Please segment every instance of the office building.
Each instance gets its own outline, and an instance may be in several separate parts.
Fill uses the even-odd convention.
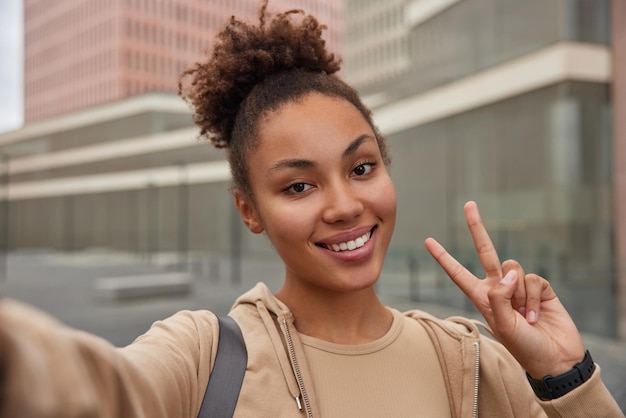
[[[264,238],[243,233],[228,190],[230,177],[223,153],[196,139],[198,131],[192,122],[190,110],[176,94],[178,74],[200,58],[231,15],[256,21],[261,0],[64,0],[52,1],[24,0],[25,34],[25,124],[22,128],[0,134],[0,250],[40,249],[75,252],[96,248],[134,253],[148,260],[171,253],[192,261],[195,252],[206,260],[213,256],[223,259],[242,253],[271,260],[273,251]],[[273,13],[298,8],[315,15],[330,28],[323,35],[332,49],[340,53],[344,3],[331,0],[271,0],[269,11]]]
[[[261,1],[257,0],[220,0],[206,1],[184,0],[59,0],[52,1],[24,0],[25,72],[24,119],[27,123],[149,92],[176,92],[178,74],[202,56],[203,51],[211,46],[215,33],[233,15],[252,19],[256,17]],[[332,48],[339,49],[341,33],[341,2],[326,0],[272,0],[269,10],[282,11],[288,8],[301,8],[315,15],[328,24],[327,39]]]
[[[379,288],[381,292],[465,308],[467,301],[423,250],[423,239],[433,235],[477,275],[482,275],[463,217],[462,207],[466,200],[476,200],[502,259],[516,258],[529,270],[547,276],[583,331],[626,338],[626,220],[626,164],[626,119],[616,116],[626,113],[626,6],[622,0],[523,0],[357,0],[280,2],[312,11],[331,26],[327,38],[345,58],[343,76],[358,88],[390,144],[393,161],[391,171],[398,193],[398,221]],[[65,251],[79,251],[94,247],[111,248],[147,256],[174,251],[212,256],[239,254],[271,260],[273,252],[266,239],[242,232],[228,194],[228,171],[221,153],[196,141],[188,110],[172,92],[178,71],[197,58],[210,35],[198,35],[203,27],[241,10],[254,16],[258,2],[216,1],[203,13],[204,2],[147,0],[26,2],[26,127],[0,135],[5,206],[0,219],[10,248],[42,247]],[[43,28],[76,7],[80,10],[47,34]],[[45,56],[55,35],[77,55],[55,48]],[[52,62],[60,54],[77,60],[73,66]],[[98,25],[89,15],[107,17]],[[190,20],[183,25],[176,23],[177,16]],[[217,20],[211,16],[228,7]],[[105,55],[119,45],[118,54]],[[79,38],[91,39],[84,48]],[[164,24],[166,14],[175,21]],[[170,32],[156,34],[161,26]]]
[[[366,102],[374,109],[375,119],[392,146],[392,172],[399,198],[398,222],[387,265],[390,271],[409,270],[416,299],[463,305],[463,296],[447,281],[422,247],[423,238],[435,235],[477,275],[484,274],[474,254],[461,207],[468,200],[476,200],[502,259],[516,258],[530,271],[547,276],[583,331],[626,337],[626,203],[626,149],[626,126],[618,114],[624,114],[626,61],[625,8],[621,1],[461,0],[399,0],[391,2],[348,0],[346,4],[347,34],[344,47],[350,63],[346,77],[358,87]],[[377,33],[366,42],[364,33]],[[394,281],[389,279],[388,289],[394,289]]]

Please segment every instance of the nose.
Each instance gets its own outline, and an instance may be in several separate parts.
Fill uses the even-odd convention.
[[[355,187],[351,187],[348,181],[327,188],[325,192],[325,205],[322,216],[324,222],[329,223],[346,222],[348,223],[358,218],[363,212],[365,207],[363,201]]]

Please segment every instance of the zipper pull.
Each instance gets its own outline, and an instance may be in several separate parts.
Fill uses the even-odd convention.
[[[300,400],[300,396],[299,394],[296,398],[295,396],[296,403],[299,410],[301,411],[303,410],[302,405]]]

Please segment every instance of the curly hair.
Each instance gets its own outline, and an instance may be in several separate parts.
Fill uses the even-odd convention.
[[[259,11],[259,26],[253,25],[231,17],[225,28],[217,35],[216,43],[207,61],[197,63],[182,73],[179,79],[179,94],[194,110],[193,120],[200,129],[199,138],[209,140],[216,148],[226,148],[235,189],[252,198],[252,193],[249,180],[247,159],[258,144],[257,125],[261,118],[286,103],[295,101],[309,93],[316,92],[332,97],[342,98],[352,103],[361,113],[373,129],[384,161],[389,164],[386,142],[373,122],[371,112],[361,101],[357,92],[334,74],[340,69],[341,61],[327,50],[322,34],[326,26],[320,24],[314,16],[304,14],[303,10],[291,10],[278,14],[266,25],[266,13],[268,1],[264,0]]]

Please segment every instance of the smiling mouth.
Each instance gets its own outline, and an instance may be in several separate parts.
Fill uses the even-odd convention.
[[[335,252],[350,251],[354,250],[363,246],[369,241],[376,227],[374,227],[369,231],[361,236],[355,239],[344,242],[331,244],[316,244],[321,247]]]

